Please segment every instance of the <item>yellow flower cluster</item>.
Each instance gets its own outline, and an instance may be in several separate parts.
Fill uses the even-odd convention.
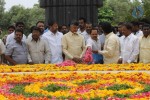
[[[144,64],[141,63],[137,64],[93,64],[89,65],[83,64],[78,64],[74,66],[66,66],[60,67],[54,64],[43,64],[27,65],[20,65],[12,66],[4,65],[0,65],[0,71],[1,73],[8,72],[32,72],[47,71],[119,71],[134,70],[134,71],[145,70],[149,71],[150,69],[150,64]]]
[[[73,81],[67,82],[46,82],[40,83],[42,82],[37,82],[28,86],[25,87],[25,92],[32,93],[37,93],[42,94],[48,96],[53,96],[57,97],[57,98],[62,96],[67,97],[71,96],[72,97],[77,98],[83,96],[81,97],[88,98],[100,97],[113,96],[115,94],[133,94],[137,92],[138,91],[140,91],[145,88],[140,84],[136,82],[128,81],[127,80],[123,81],[120,79],[119,78],[115,79],[107,80],[107,81],[103,79],[98,81],[99,82],[88,85],[91,86],[91,89],[87,92],[81,94],[75,91],[80,88],[80,85],[74,84],[72,83],[78,83],[74,81],[72,82]],[[110,90],[105,89],[109,86],[104,86],[106,87],[102,90],[101,90],[98,88],[95,87],[100,87],[101,85],[108,84],[108,83],[111,84],[125,84],[133,87],[133,89],[119,90],[120,91],[114,90],[116,91]],[[54,92],[49,92],[42,89],[42,87],[45,87],[50,84],[56,84],[60,85],[58,84],[64,85],[68,87],[72,87],[71,88],[68,92],[68,90],[62,90]],[[86,85],[85,87],[83,86],[82,88],[86,89]]]

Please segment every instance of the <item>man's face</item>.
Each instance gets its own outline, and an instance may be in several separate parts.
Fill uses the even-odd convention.
[[[42,33],[44,32],[45,26],[44,28],[44,23],[40,23],[40,21],[37,25],[38,28],[40,28]]]
[[[92,28],[92,24],[86,24],[86,31],[89,35]]]
[[[139,28],[136,24],[135,27],[134,25],[132,31],[135,32],[136,32],[140,29]]]
[[[143,27],[143,30],[142,30],[145,37],[147,37],[150,33],[150,27]]]
[[[33,30],[32,33],[32,38],[37,41],[38,40],[40,36],[40,32],[37,30]]]
[[[58,25],[59,24],[55,23],[50,27],[50,30],[54,33],[56,33],[58,29]]]
[[[122,34],[126,36],[127,36],[132,32],[125,27],[127,26],[122,26]]]
[[[78,26],[74,25],[72,25],[70,26],[70,30],[72,33],[76,33],[78,30]]]
[[[62,26],[61,31],[64,35],[65,34],[68,32],[67,26]]]
[[[92,30],[91,33],[91,37],[93,40],[97,40],[98,35],[98,31],[96,30]]]
[[[16,27],[22,29],[23,30],[24,29],[24,25],[22,24],[20,24]]]
[[[15,39],[17,42],[21,42],[23,35],[21,32],[15,32]]]
[[[79,20],[79,27],[80,29],[84,29],[85,27],[85,25],[84,20]]]
[[[10,34],[14,32],[16,30],[12,28],[9,28],[8,30],[8,34]]]

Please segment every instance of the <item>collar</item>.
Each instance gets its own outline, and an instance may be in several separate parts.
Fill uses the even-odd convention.
[[[133,33],[132,33],[126,37],[124,35],[124,39],[130,39],[132,37]]]
[[[40,36],[39,39],[36,41],[32,38],[31,41],[34,41],[37,42],[41,40]]]
[[[70,32],[72,36],[75,35],[80,35],[76,32],[74,33],[70,31]]]
[[[106,38],[108,38],[113,34],[115,33],[112,32],[108,34],[107,33]]]
[[[142,38],[143,38],[147,38],[145,39],[150,38],[150,34],[146,37],[143,35]]]

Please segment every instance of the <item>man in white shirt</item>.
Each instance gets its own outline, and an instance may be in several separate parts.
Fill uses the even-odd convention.
[[[92,53],[94,63],[97,64],[102,64],[103,62],[103,56],[99,54],[98,55],[98,51],[101,51],[101,44],[99,39],[97,38],[99,38],[98,35],[98,30],[93,28],[90,33],[90,37],[91,36],[87,41],[86,45],[87,49],[89,46],[92,50],[93,54]]]
[[[112,31],[112,27],[110,23],[106,22],[104,22],[101,26],[104,33],[106,37],[105,40],[104,48],[101,52],[101,50],[98,51],[98,53],[103,55],[104,59],[104,64],[106,64],[117,63],[117,62],[119,58],[119,47],[120,47],[118,35],[117,37]]]
[[[41,33],[41,37],[44,32],[45,27],[44,22],[45,21],[38,21],[36,24],[37,27],[40,28],[41,32],[40,35]],[[32,40],[32,31],[28,36],[27,40]],[[32,30],[32,28],[35,26],[31,27],[31,32]]]
[[[85,44],[90,37],[90,33],[92,28],[92,23],[88,22],[86,24],[86,28],[85,26],[86,30],[80,35],[83,35],[85,42]]]
[[[136,60],[139,53],[139,39],[133,34],[132,33],[132,24],[130,23],[126,23],[124,24],[123,24],[122,28],[122,32],[124,36],[123,35],[120,39],[121,49],[121,55],[119,61],[118,59],[118,63],[124,63],[122,64],[128,63],[132,63],[136,61],[134,60]]]
[[[150,63],[150,25],[148,24],[144,24],[142,27],[143,34],[144,34],[142,38],[141,36],[140,43],[140,48],[139,61],[141,63],[146,63],[144,64]]]
[[[42,36],[48,43],[50,50],[51,53],[50,54],[51,63],[61,63],[63,61],[62,52],[62,44],[61,46],[62,43],[61,42],[63,34],[60,32],[58,32],[58,26],[57,22],[53,21],[52,20],[49,24],[49,30],[42,35]]]
[[[3,63],[5,50],[6,50],[5,46],[2,40],[0,38],[0,64]]]
[[[134,24],[133,25],[133,27],[132,31],[134,32],[135,36],[137,36],[139,39],[142,35],[143,37],[143,32],[141,31],[139,26],[139,22],[134,21],[130,23]]]
[[[50,63],[50,50],[48,44],[44,39],[40,37],[41,33],[42,32],[40,28],[36,27],[35,26],[32,30],[32,39],[27,41],[28,55],[28,63],[31,64],[35,64]]]
[[[10,34],[9,34],[6,39],[6,47],[9,43],[16,42],[15,37],[15,32],[14,32]],[[17,22],[15,26],[16,26],[16,29],[20,29],[24,30],[24,23],[22,22]],[[26,42],[26,37],[23,33],[23,36],[22,41]]]
[[[78,33],[83,34],[85,33],[83,32],[87,31],[85,29],[86,23],[86,19],[82,17],[80,18],[79,19],[79,26]]]

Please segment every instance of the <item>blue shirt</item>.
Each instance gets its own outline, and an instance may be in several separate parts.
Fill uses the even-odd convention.
[[[26,64],[27,62],[27,47],[25,43],[23,41],[22,44],[20,44],[16,42],[13,42],[9,44],[6,48],[5,56],[6,55],[7,55],[11,56],[14,61],[18,64]]]

